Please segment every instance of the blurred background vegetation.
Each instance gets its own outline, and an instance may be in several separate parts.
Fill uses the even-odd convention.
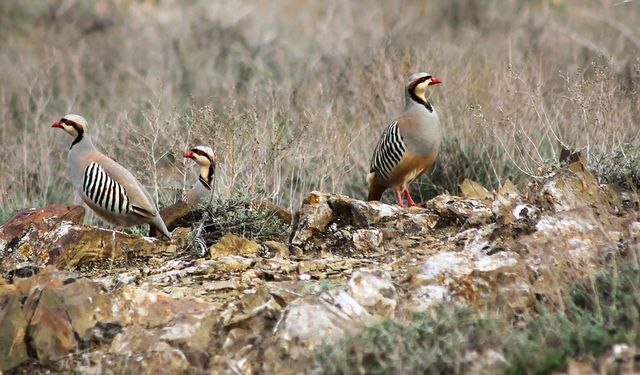
[[[467,176],[495,189],[508,178],[520,184],[538,178],[558,160],[559,145],[583,151],[603,182],[640,185],[640,31],[640,2],[613,0],[466,0],[276,1],[76,0],[2,0],[0,8],[0,220],[23,207],[77,202],[67,175],[68,135],[50,129],[51,123],[70,111],[87,117],[96,146],[136,173],[162,206],[172,203],[195,181],[193,165],[181,157],[183,151],[197,144],[214,146],[218,160],[217,188],[220,197],[239,195],[271,198],[275,203],[297,210],[302,198],[313,188],[365,198],[369,157],[380,133],[403,108],[403,81],[414,71],[428,71],[445,81],[433,89],[432,97],[447,135],[436,168],[413,189],[423,199],[445,190],[456,192],[458,183]]]

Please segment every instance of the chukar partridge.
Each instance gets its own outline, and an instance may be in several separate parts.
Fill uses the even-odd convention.
[[[216,165],[213,151],[210,147],[204,146],[197,146],[186,152],[183,157],[193,159],[198,164],[200,171],[198,180],[190,191],[186,194],[186,202],[191,205],[195,205],[205,199],[211,200],[213,192],[214,185],[215,169]]]
[[[117,226],[124,227],[147,223],[168,238],[171,236],[150,197],[146,190],[128,170],[96,149],[93,144],[89,133],[86,119],[81,116],[73,114],[67,114],[60,120],[53,123],[52,127],[60,128],[74,137],[68,156],[71,178],[75,189],[83,201],[101,217]]]
[[[431,167],[437,155],[442,136],[438,117],[435,110],[428,97],[428,87],[442,82],[428,73],[416,73],[410,77],[405,89],[405,108],[403,113],[384,131],[377,144],[371,160],[370,172],[367,177],[369,188],[368,200],[379,200],[386,189],[394,188],[399,206],[404,207],[401,193],[405,194],[409,206],[415,206],[407,187],[410,183]]]
[[[184,158],[190,158],[196,161],[200,169],[199,177],[192,188],[186,194],[181,200],[160,210],[160,215],[169,228],[184,223],[182,219],[193,220],[191,214],[199,209],[200,204],[206,204],[211,202],[213,195],[215,171],[215,160],[213,151],[210,147],[204,146],[197,146],[184,153]],[[151,235],[155,234],[155,231],[150,231]]]

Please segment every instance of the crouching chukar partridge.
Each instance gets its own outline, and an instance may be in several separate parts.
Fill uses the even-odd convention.
[[[184,224],[183,218],[192,219],[189,214],[199,209],[201,204],[205,205],[211,202],[213,197],[215,170],[215,160],[213,151],[210,147],[204,146],[197,146],[184,153],[184,157],[195,160],[200,169],[198,179],[192,187],[181,200],[160,210],[160,215],[163,219],[166,225],[170,228],[175,225],[180,226]],[[151,230],[149,235],[154,235],[155,231]]]
[[[197,146],[186,152],[183,157],[192,159],[198,164],[200,171],[198,180],[190,191],[186,194],[186,202],[191,205],[196,205],[205,199],[207,204],[211,201],[213,192],[214,185],[215,169],[216,165],[213,151],[210,147],[204,146]]]
[[[75,189],[85,203],[101,217],[117,226],[130,226],[147,223],[168,238],[171,236],[150,197],[145,189],[129,171],[113,160],[98,151],[94,146],[88,133],[87,120],[80,115],[68,114],[51,126],[62,129],[74,137],[68,156],[71,179]]]
[[[394,188],[399,206],[404,207],[401,194],[404,191],[409,206],[415,206],[407,188],[410,183],[430,168],[436,159],[442,136],[438,117],[434,108],[429,100],[427,91],[429,86],[441,83],[440,80],[426,73],[416,73],[410,77],[405,90],[405,108],[403,113],[390,125],[385,130],[379,140],[372,156],[370,171],[367,177],[369,188],[368,200],[379,200],[387,188]]]

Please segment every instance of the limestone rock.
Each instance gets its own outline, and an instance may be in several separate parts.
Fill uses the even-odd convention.
[[[229,255],[231,256],[223,256],[215,259],[213,266],[214,267],[222,272],[233,272],[244,271],[250,268],[254,261],[254,260],[245,257],[239,256]]]
[[[115,336],[110,346],[109,351],[113,353],[126,354],[133,354],[143,352],[152,347],[154,342],[158,341],[157,335],[152,331],[145,329],[143,326],[135,325],[122,332]]]
[[[29,230],[34,229],[38,232],[43,234],[56,229],[64,224],[81,224],[84,218],[85,211],[83,206],[52,205],[41,208],[31,208],[20,211],[4,222],[0,227],[0,239],[4,241],[11,242],[16,238],[21,239]],[[6,250],[1,247],[0,250]]]
[[[170,243],[147,237],[133,236],[110,230],[85,226],[79,226],[84,218],[84,207],[78,206],[53,205],[40,209],[27,209],[15,215],[0,227],[0,273],[11,273],[11,276],[20,275],[28,277],[47,265],[53,264],[60,268],[72,268],[91,262],[120,259],[129,256],[147,256],[163,252],[171,247]]]
[[[507,179],[496,194],[492,204],[492,211],[497,218],[502,220],[503,223],[509,223],[520,218],[532,215],[535,209],[532,205],[528,205],[524,202],[524,198],[519,191],[511,181]]]
[[[316,233],[324,231],[331,220],[333,216],[333,211],[327,202],[328,196],[314,190],[303,202],[300,211],[295,214],[293,226],[294,228],[291,235],[290,242],[294,245],[302,245]]]
[[[492,221],[494,217],[493,213],[490,207],[479,199],[473,198],[464,198],[443,194],[427,202],[426,207],[434,210],[442,217],[450,221],[464,223],[471,225],[475,225],[486,224]]]
[[[210,247],[210,255],[214,258],[230,255],[256,255],[261,250],[261,246],[256,242],[236,235],[231,233],[226,233],[219,241]]]
[[[603,189],[601,189],[594,175],[586,169],[581,162],[576,162],[556,171],[543,182],[540,192],[540,197],[541,203],[556,212],[569,210],[583,207],[591,205],[599,205],[603,207],[608,207],[610,203],[607,194],[603,194]]]
[[[265,356],[271,360],[262,370],[272,373],[294,373],[304,371],[304,365],[311,360],[315,349],[322,343],[330,344],[369,321],[393,316],[397,302],[396,290],[386,273],[372,270],[357,270],[345,286],[323,293],[316,297],[305,297],[294,300],[287,305],[274,329],[275,336],[267,342]],[[287,365],[283,358],[290,358],[295,366]]]
[[[196,313],[181,313],[168,325],[162,328],[159,333],[159,339],[168,343],[173,347],[180,348],[189,360],[190,365],[199,368],[206,368],[208,364],[208,351],[214,338],[212,334],[215,326],[219,319],[214,309],[204,308]]]
[[[312,359],[313,350],[321,344],[334,342],[349,332],[353,332],[356,326],[353,319],[357,316],[368,316],[367,312],[356,302],[345,293],[340,293],[337,297],[341,304],[339,307],[333,304],[332,298],[322,299],[315,298],[299,299],[289,304],[275,328],[275,334],[266,346],[265,355],[267,362],[263,366],[263,371],[270,373],[282,373],[289,374],[299,372],[304,368],[302,364]],[[347,312],[343,311],[340,307],[343,307]]]
[[[381,231],[372,229],[357,229],[352,234],[352,239],[355,249],[359,252],[364,254],[369,253],[380,252],[382,249],[383,235]]]
[[[38,359],[42,361],[46,361],[60,357],[69,353],[75,350],[77,346],[69,316],[64,308],[63,300],[54,292],[52,288],[45,286],[36,298],[38,298],[37,305],[29,324],[28,333],[30,345],[34,350]]]
[[[135,236],[116,231],[92,227],[86,227],[70,226],[50,243],[51,252],[59,254],[53,264],[62,269],[70,269],[91,262],[121,259],[131,256],[150,256],[156,254],[161,254],[165,251],[171,252],[171,246],[169,242],[159,240],[155,238]]]
[[[120,373],[162,374],[180,374],[187,373],[189,369],[193,369],[190,364],[185,355],[180,349],[173,347],[163,341],[150,341],[148,346],[144,347],[144,349],[128,355],[119,356],[121,359],[116,362],[117,368],[120,368]],[[108,369],[111,369],[115,366],[109,366]]]
[[[26,341],[26,337],[27,323],[19,300],[19,296],[15,294],[10,296],[0,296],[0,372],[9,370],[28,360]]]
[[[116,336],[110,346],[110,351],[117,354],[130,353],[142,353],[142,357],[149,363],[145,366],[155,366],[154,360],[176,359],[179,369],[190,368],[202,369],[208,367],[210,342],[213,338],[214,326],[219,319],[212,305],[192,299],[181,299],[173,298],[162,293],[149,293],[133,287],[125,287],[119,296],[116,296],[113,308],[115,314],[125,325],[125,330]],[[173,369],[176,364],[172,364],[169,368]]]
[[[59,295],[63,302],[64,308],[68,315],[74,332],[81,340],[89,340],[92,334],[92,329],[99,323],[107,323],[113,320],[112,315],[112,303],[111,299],[103,288],[97,283],[84,279],[67,279],[66,283],[56,290],[57,295]]]
[[[543,295],[554,300],[560,298],[554,287],[562,280],[570,280],[579,278],[586,274],[591,274],[599,268],[599,261],[616,251],[618,246],[616,236],[626,230],[620,219],[612,216],[603,222],[589,206],[578,209],[558,212],[557,214],[541,217],[536,226],[537,232],[521,237],[515,247],[516,252],[526,255],[524,262],[534,276],[533,291],[539,295]]]
[[[179,299],[173,298],[163,293],[149,292],[130,286],[125,286],[115,298],[112,309],[115,318],[125,325],[138,325],[150,328],[164,327],[176,318],[180,314],[197,314],[204,310],[211,311],[212,307],[209,304],[192,299]]]
[[[111,322],[111,301],[107,293],[97,284],[86,279],[79,279],[76,274],[58,271],[49,266],[37,275],[26,279],[20,279],[0,294],[0,300],[10,301],[5,312],[6,324],[0,324],[0,335],[9,334],[10,329],[16,330],[13,361],[23,361],[22,349],[28,345],[39,361],[50,361],[74,352],[80,343],[76,339],[86,342],[92,339],[97,326]],[[19,322],[24,321],[24,325]]]
[[[53,205],[40,208],[31,208],[20,211],[10,218],[0,226],[0,273],[5,273],[12,270],[31,269],[37,270],[53,262],[59,255],[59,249],[51,245],[73,225],[81,224],[84,218],[85,211],[82,206]]]
[[[484,187],[479,183],[473,180],[465,179],[459,186],[463,197],[468,198],[487,199],[491,198],[492,194]]]
[[[393,316],[397,303],[397,297],[395,288],[392,283],[389,275],[377,270],[358,270],[353,274],[348,283],[348,292],[353,298],[371,314],[386,317]]]
[[[290,240],[291,244],[304,250],[335,252],[346,255],[361,255],[380,252],[384,251],[387,237],[384,233],[401,232],[408,234],[422,234],[430,232],[437,224],[439,219],[438,215],[432,211],[419,208],[404,209],[397,206],[388,205],[380,202],[366,202],[335,194],[312,192],[305,200],[294,221]]]
[[[60,372],[113,373],[311,373],[315,352],[323,342],[331,345],[347,335],[386,318],[402,321],[416,312],[425,312],[440,303],[458,303],[500,315],[512,322],[535,312],[536,301],[555,306],[573,280],[593,274],[614,256],[630,256],[640,244],[640,202],[637,193],[599,184],[580,164],[573,163],[519,190],[506,180],[498,191],[490,193],[472,182],[464,182],[463,196],[439,195],[421,207],[403,208],[378,202],[366,202],[335,194],[312,192],[296,215],[289,242],[250,240],[229,234],[212,246],[212,259],[183,250],[199,239],[210,246],[221,234],[188,228],[176,228],[171,244],[67,223],[30,237],[41,242],[30,243],[21,231],[10,256],[0,262],[14,267],[3,270],[0,282],[0,364],[24,373],[40,365],[36,343],[43,358],[49,358],[48,366]],[[460,372],[495,373],[504,365],[503,353],[484,346],[463,354]],[[614,346],[603,362],[625,362],[635,349]],[[5,351],[7,341],[19,352],[8,360]],[[75,268],[76,272],[60,271],[46,262]],[[34,262],[46,253],[47,261]],[[55,332],[46,321],[55,322]]]
[[[489,238],[492,231],[492,226],[482,230],[472,228],[458,235],[466,238],[462,251],[451,251],[441,252],[428,257],[421,267],[420,271],[413,276],[413,282],[416,288],[409,308],[414,311],[421,311],[427,309],[434,304],[441,301],[453,299],[461,299],[467,303],[474,305],[491,306],[506,305],[515,310],[520,310],[525,308],[532,302],[527,269],[522,263],[518,254],[510,251],[501,251],[492,253]]]
[[[275,241],[271,241],[269,240],[264,242],[264,246],[266,247],[270,254],[274,256],[283,257],[288,257],[290,253],[287,245],[283,243]]]

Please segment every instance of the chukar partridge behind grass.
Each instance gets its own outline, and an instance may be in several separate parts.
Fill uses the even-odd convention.
[[[215,170],[216,165],[213,151],[210,147],[204,146],[197,146],[184,153],[184,157],[192,159],[198,164],[200,170],[198,175],[198,179],[190,190],[185,195],[181,200],[160,210],[160,215],[168,227],[183,226],[186,218],[187,222],[192,222],[196,216],[190,215],[202,208],[201,204],[205,205],[211,202],[213,197]],[[155,231],[149,233],[153,235]]]
[[[117,226],[124,227],[147,223],[168,238],[171,236],[150,197],[146,190],[128,170],[96,149],[93,144],[89,133],[86,119],[81,116],[73,114],[67,114],[60,120],[55,122],[51,127],[60,128],[74,137],[68,156],[71,179],[75,189],[83,201],[101,217]]]
[[[442,137],[439,121],[435,109],[429,100],[428,91],[429,86],[441,83],[439,79],[427,73],[416,73],[410,77],[405,89],[405,108],[403,113],[390,125],[385,130],[379,140],[372,156],[370,171],[367,177],[369,188],[368,200],[379,200],[386,189],[391,188],[395,190],[399,206],[404,207],[401,193],[405,194],[409,206],[416,205],[408,190],[408,185],[431,167],[436,158]]]
[[[198,180],[190,191],[186,194],[186,202],[191,205],[195,205],[206,199],[207,203],[211,201],[214,185],[215,169],[216,165],[213,151],[210,147],[204,146],[197,146],[186,152],[183,157],[192,159],[198,164],[200,171]]]

